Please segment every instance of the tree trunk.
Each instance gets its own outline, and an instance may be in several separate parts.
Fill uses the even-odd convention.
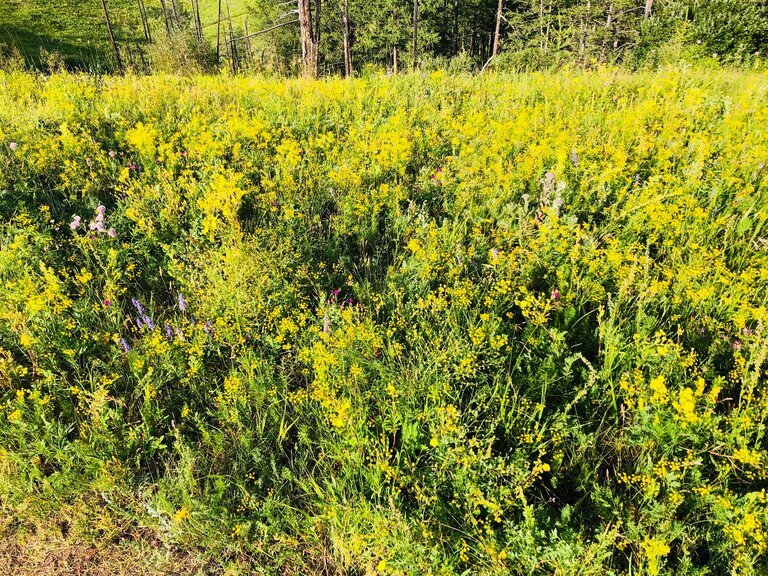
[[[234,29],[229,6],[227,3],[227,12],[229,29],[230,53],[233,73],[237,73],[239,66],[237,50],[236,43],[234,35]]]
[[[459,49],[459,17],[460,9],[459,0],[454,0],[453,7],[453,26],[452,43],[453,53],[458,55]]]
[[[313,40],[317,50],[317,46],[318,48],[320,43],[321,29],[321,16],[322,0],[315,0],[315,20],[313,32]],[[319,56],[318,52],[316,55]]]
[[[317,62],[316,47],[312,28],[311,9],[311,4],[310,0],[298,0],[298,13],[300,28],[300,35],[302,51],[302,66],[304,76],[308,78],[317,78]]]
[[[144,5],[142,0],[137,0],[139,10],[140,18],[142,22],[142,27],[144,32],[145,38],[147,42],[151,42],[152,40],[145,9]]]
[[[350,39],[349,10],[349,0],[344,0],[342,8],[343,34],[344,63],[345,67],[345,76],[350,77],[352,73],[352,63]]]
[[[195,14],[194,15],[197,34],[199,43],[202,44],[204,40],[203,33],[203,29],[200,16],[199,0],[194,0],[194,10]]]
[[[179,28],[179,19],[176,5],[175,0],[170,0],[172,8],[174,19],[176,29],[177,28]]]
[[[649,19],[652,13],[652,11],[654,0],[646,0],[644,12],[644,19]]]
[[[393,50],[393,72],[396,76],[398,73],[398,56],[397,45],[394,45]]]
[[[163,15],[166,31],[167,33],[171,33],[170,32],[169,18],[165,2],[165,0],[160,0],[161,6],[161,8]]]
[[[544,0],[539,0],[539,21],[540,43],[540,50],[543,54],[544,50],[544,46],[545,42],[544,37],[544,26],[543,21],[544,7],[543,9],[544,4]]]
[[[495,30],[493,44],[492,52],[492,56],[497,56],[499,49],[501,24],[503,8],[503,0],[499,0],[496,18]]]
[[[418,54],[418,33],[419,13],[419,9],[418,0],[413,0],[413,28],[412,51],[413,62],[412,63],[412,68],[415,70],[417,66]]]
[[[122,72],[123,66],[118,47],[115,40],[107,6],[106,0],[101,0],[103,10],[110,43],[114,51],[118,67]]]
[[[217,31],[217,43],[216,52],[217,56],[216,61],[218,67],[220,60],[220,45],[221,27],[222,5],[221,0],[219,0],[218,3]]]

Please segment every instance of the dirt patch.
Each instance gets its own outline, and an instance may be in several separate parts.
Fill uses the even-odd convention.
[[[111,542],[84,543],[67,537],[69,529],[65,523],[55,523],[48,529],[5,530],[0,536],[0,574],[11,576],[159,576],[205,574],[204,566],[190,556],[159,548],[156,541],[140,539]]]

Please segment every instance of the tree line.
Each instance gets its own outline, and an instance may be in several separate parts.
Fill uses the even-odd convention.
[[[350,75],[370,70],[396,73],[415,68],[444,68],[467,71],[490,66],[509,69],[534,69],[565,65],[623,64],[631,66],[704,57],[737,62],[759,59],[768,47],[768,0],[248,0],[245,25],[234,25],[228,0],[212,0],[218,9],[217,21],[201,21],[200,0],[100,0],[105,26],[104,39],[116,66],[197,71],[231,65],[233,72],[245,68],[288,75],[301,74],[310,77],[332,74]]]
[[[350,74],[367,66],[383,67],[393,72],[435,63],[473,68],[495,65],[522,68],[545,67],[569,62],[580,65],[600,63],[637,65],[648,60],[688,56],[740,60],[757,57],[768,43],[768,0],[325,0],[256,0],[251,7],[251,18],[256,27],[270,32],[253,37],[249,53],[257,65],[292,71],[299,60],[301,73],[312,78],[325,73]]]

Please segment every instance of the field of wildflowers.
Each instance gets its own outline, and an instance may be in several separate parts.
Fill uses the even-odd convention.
[[[41,526],[84,543],[151,547],[187,558],[201,574],[609,574],[765,574],[768,569],[766,439],[768,334],[768,75],[754,72],[676,68],[646,74],[606,70],[474,77],[418,74],[387,78],[317,81],[228,78],[42,76],[0,71],[0,500],[2,540],[30,545]]]

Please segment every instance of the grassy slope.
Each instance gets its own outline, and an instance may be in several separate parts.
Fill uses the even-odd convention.
[[[203,25],[206,36],[210,39],[215,39],[216,35],[216,23],[218,16],[218,0],[199,0],[201,21]],[[251,3],[249,0],[229,0],[229,12],[232,18],[233,26],[238,30],[243,29],[248,15],[248,10],[247,6]],[[227,2],[222,0],[222,19],[227,19]],[[223,24],[222,29],[223,34],[225,29]]]
[[[62,0],[54,4],[46,0],[6,0],[0,4],[0,43],[15,46],[27,59],[38,62],[41,48],[61,53],[69,63],[89,64],[107,58],[109,46],[102,12],[99,2],[82,2],[78,0]],[[118,41],[136,37],[137,29],[131,20],[132,9],[136,4],[131,0],[110,0],[109,5],[116,30]]]
[[[60,52],[69,64],[89,66],[107,61],[111,54],[102,11],[99,1],[61,0],[53,4],[48,0],[3,0],[0,4],[0,45],[15,46],[26,59],[39,64],[41,49]],[[108,4],[118,42],[138,41],[142,39],[136,0],[109,0]],[[207,38],[214,40],[216,36],[216,23],[218,8],[218,0],[200,0],[201,19]],[[229,0],[229,8],[235,29],[242,30],[247,16],[247,0]],[[144,0],[154,31],[162,27],[160,0]],[[188,0],[177,0],[177,9],[190,10],[192,3]],[[223,1],[222,9],[225,18],[227,2]]]

